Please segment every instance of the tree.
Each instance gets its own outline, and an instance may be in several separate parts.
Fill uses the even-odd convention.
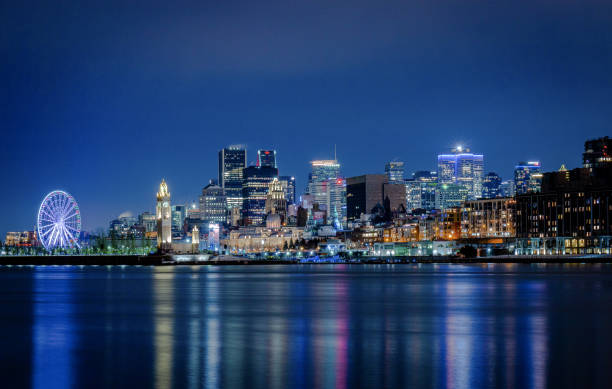
[[[475,258],[477,255],[477,250],[473,246],[467,245],[465,246],[463,246],[459,251],[460,254],[465,258]]]

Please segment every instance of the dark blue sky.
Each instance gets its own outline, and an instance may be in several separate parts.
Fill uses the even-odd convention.
[[[252,161],[257,148],[277,148],[280,174],[295,175],[303,189],[311,159],[332,157],[335,142],[345,176],[383,171],[385,161],[394,158],[406,161],[407,171],[435,168],[436,154],[462,142],[485,155],[485,169],[508,178],[517,160],[540,159],[545,170],[579,166],[584,139],[610,135],[612,112],[612,2],[555,0],[505,1],[281,1],[162,2],[140,1],[4,1],[0,7],[0,78],[1,158],[4,183],[1,196],[0,233],[33,228],[39,203],[48,191],[61,188],[73,193],[80,205],[85,230],[102,226],[122,212],[152,210],[157,184],[165,176],[175,201],[195,200],[208,179],[217,175],[217,151],[226,144],[246,143]]]

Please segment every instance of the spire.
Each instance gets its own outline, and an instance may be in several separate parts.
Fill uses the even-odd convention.
[[[157,199],[160,200],[161,200],[166,197],[170,197],[170,193],[169,193],[167,185],[164,178],[161,182],[160,185],[159,190],[157,193]]]

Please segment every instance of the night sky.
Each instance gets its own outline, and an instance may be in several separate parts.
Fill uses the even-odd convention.
[[[277,148],[280,174],[297,176],[299,190],[303,190],[312,158],[332,158],[335,143],[344,176],[383,172],[385,160],[405,160],[408,172],[435,168],[436,155],[460,143],[485,154],[485,172],[494,171],[509,179],[516,161],[539,159],[545,170],[555,170],[564,162],[570,168],[580,166],[584,139],[612,134],[612,4],[609,0],[449,1],[221,1],[160,1],[105,1],[4,1],[0,6],[0,107],[2,179],[0,241],[6,231],[33,229],[39,204],[47,192],[60,188],[72,193],[80,204],[85,230],[107,227],[109,221],[125,211],[136,213],[154,209],[156,189],[162,177],[167,179],[175,203],[195,200],[209,179],[217,176],[217,151],[224,146],[240,142],[248,146],[248,159],[253,162],[258,148]]]

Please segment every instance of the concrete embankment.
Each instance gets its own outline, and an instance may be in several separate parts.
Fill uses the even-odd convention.
[[[447,257],[441,256],[387,257],[363,257],[346,260],[327,260],[323,258],[306,262],[301,262],[297,259],[252,259],[236,256],[226,256],[206,257],[206,260],[190,259],[177,260],[178,256],[165,255],[161,256],[157,255],[146,256],[132,255],[115,256],[111,255],[96,255],[86,256],[0,256],[0,265],[96,265],[100,266],[113,265],[165,266],[184,265],[286,265],[303,263],[322,264],[330,263],[371,264],[398,264],[421,263],[452,263],[456,264],[477,263],[612,263],[612,255],[568,256],[555,256],[551,255],[533,256],[497,256],[470,258]]]

